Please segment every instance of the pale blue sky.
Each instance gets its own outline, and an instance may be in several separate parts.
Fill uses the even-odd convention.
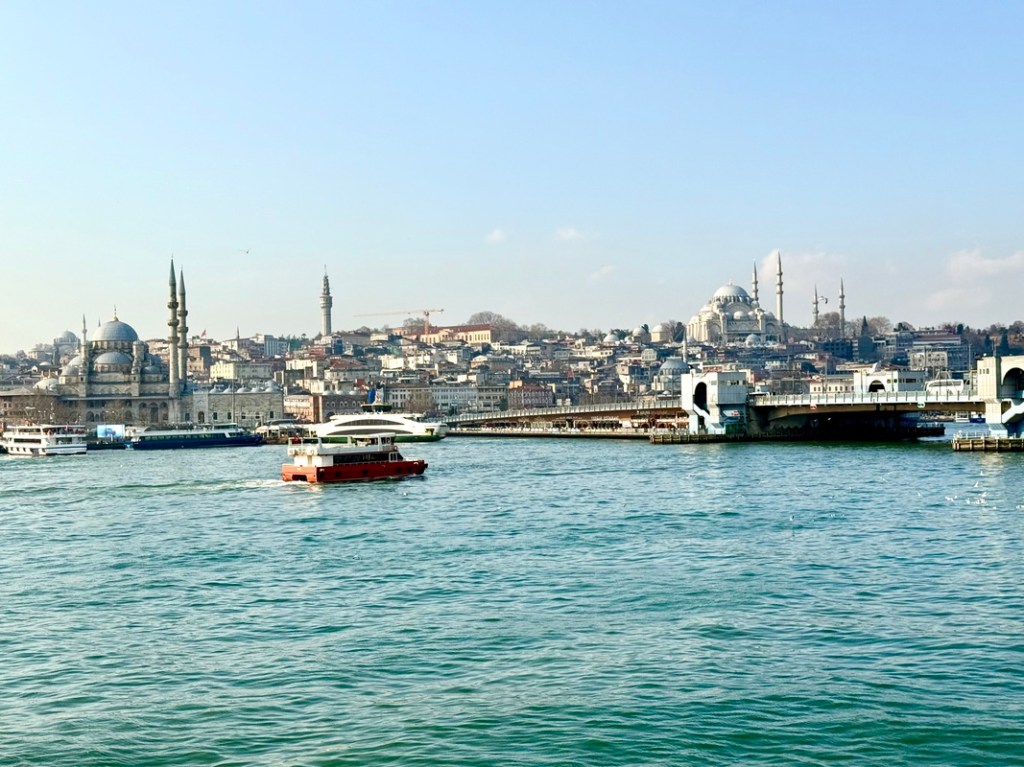
[[[1018,299],[1024,275],[1024,45],[1024,5],[1015,3],[659,2],[75,3],[4,1],[0,6],[0,351],[12,351],[110,317],[113,307],[146,338],[165,335],[167,270],[171,255],[186,272],[192,328],[220,337],[241,333],[315,334],[319,327],[318,293],[325,264],[332,279],[335,329],[401,321],[401,317],[359,318],[360,313],[442,307],[441,323],[458,323],[482,309],[563,329],[625,327],[689,317],[726,281],[748,286],[754,261],[761,272],[762,303],[775,307],[769,253],[783,250],[787,322],[808,325],[813,286],[834,305],[840,276],[846,280],[848,317],[880,314],[922,326],[956,319],[978,326],[1024,318]]]

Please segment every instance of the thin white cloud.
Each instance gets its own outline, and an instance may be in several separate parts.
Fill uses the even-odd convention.
[[[574,241],[582,239],[584,235],[574,227],[563,227],[556,230],[555,235],[555,240],[565,242]]]
[[[817,286],[820,295],[825,296],[833,294],[838,295],[839,285],[846,262],[845,257],[837,254],[820,251],[818,252],[782,252],[783,287],[786,296],[805,295],[810,296]],[[762,295],[774,294],[779,258],[777,251],[773,251],[757,265],[758,280]]]
[[[957,251],[947,256],[943,284],[928,294],[924,303],[930,310],[946,312],[958,317],[966,311],[990,308],[996,301],[993,289],[1016,282],[1024,272],[1024,251],[1000,258],[985,257],[979,250]]]
[[[992,299],[992,294],[990,290],[975,286],[971,287],[954,287],[937,290],[927,296],[925,303],[929,309],[948,313],[954,317],[961,317],[964,311],[986,308]]]
[[[589,282],[598,282],[604,279],[616,271],[616,267],[609,265],[603,265],[597,270],[589,275]]]
[[[1024,251],[1002,258],[986,258],[977,250],[956,252],[947,257],[946,270],[949,277],[958,284],[965,282],[974,283],[996,277],[1007,277],[1018,272],[1024,272]]]
[[[485,237],[485,241],[489,243],[499,243],[503,242],[507,239],[508,235],[506,231],[500,227],[493,230]]]

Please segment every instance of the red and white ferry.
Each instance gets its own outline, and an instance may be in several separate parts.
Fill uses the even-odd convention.
[[[321,483],[393,479],[422,475],[428,466],[422,459],[404,459],[394,442],[395,436],[392,432],[373,434],[329,438],[317,437],[293,437],[287,448],[287,453],[293,462],[282,466],[282,480]]]

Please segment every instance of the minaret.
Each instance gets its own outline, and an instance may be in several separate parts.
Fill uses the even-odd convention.
[[[80,395],[83,399],[87,396],[89,376],[91,365],[90,352],[90,348],[87,341],[87,331],[85,315],[83,313],[82,322],[82,334],[80,351],[81,361],[80,373],[81,377],[79,388]]]
[[[812,304],[812,327],[817,327],[819,320],[819,299],[816,285],[814,291],[814,298]]]
[[[752,298],[754,305],[758,304],[759,300],[758,293],[758,279],[756,265],[756,261],[753,266],[752,287]]]
[[[331,296],[329,281],[325,265],[322,290],[320,297],[321,321],[321,336],[326,337],[332,335],[331,314],[333,300]]]
[[[178,287],[178,300],[179,304],[178,311],[179,338],[180,342],[179,353],[179,369],[180,379],[183,385],[187,384],[188,360],[188,334],[186,300],[186,292],[183,269],[180,272],[180,279]]]
[[[787,336],[784,328],[783,307],[783,275],[781,261],[781,251],[776,249],[777,263],[776,308],[776,316],[778,324],[778,328],[779,342],[784,345],[787,343]]]
[[[169,407],[169,420],[173,422],[177,421],[177,401],[180,389],[178,369],[179,360],[178,355],[178,306],[174,265],[172,259],[170,268],[169,287],[169,300],[167,305],[170,313],[168,323],[170,331],[168,339],[169,351],[169,383],[168,394],[171,400]]]
[[[840,327],[840,338],[841,340],[845,339],[845,292],[842,278],[841,280],[839,299]]]

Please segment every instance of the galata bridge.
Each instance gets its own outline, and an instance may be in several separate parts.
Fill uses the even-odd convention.
[[[578,405],[456,415],[447,419],[454,435],[495,434],[506,436],[545,436],[644,438],[659,432],[724,438],[849,437],[877,437],[914,435],[921,420],[975,416],[985,421],[994,436],[1021,436],[1024,429],[1024,356],[982,358],[978,362],[972,385],[902,388],[899,376],[890,371],[867,371],[857,376],[853,389],[795,394],[771,394],[758,391],[750,384],[747,370],[682,373],[679,397],[654,397],[586,405]]]

